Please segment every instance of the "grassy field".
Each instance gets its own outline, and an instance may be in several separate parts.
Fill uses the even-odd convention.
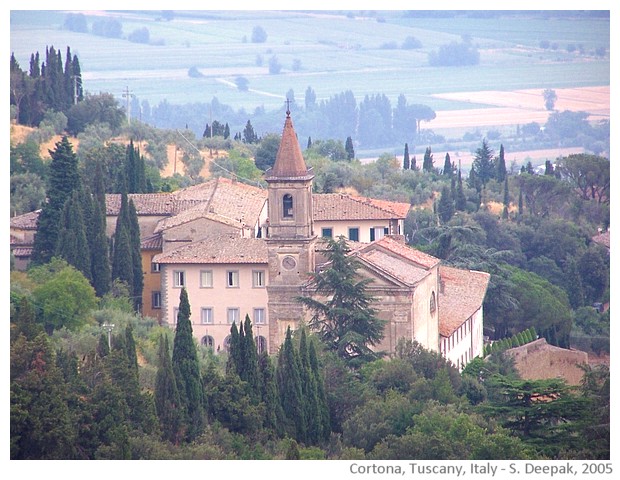
[[[477,18],[469,16],[450,18],[413,17],[401,12],[326,12],[218,11],[176,12],[173,21],[162,21],[156,12],[89,12],[86,17],[90,28],[94,21],[112,17],[122,22],[124,39],[111,39],[62,30],[66,12],[12,11],[11,16],[11,49],[22,67],[27,69],[30,55],[38,50],[43,56],[47,46],[52,45],[64,54],[68,45],[79,58],[86,90],[95,93],[105,90],[120,98],[126,87],[141,100],[147,100],[153,106],[164,100],[174,104],[208,102],[214,97],[235,109],[280,108],[288,90],[293,88],[298,102],[303,102],[305,89],[310,85],[320,100],[350,89],[360,102],[366,95],[385,93],[394,105],[399,94],[405,94],[408,103],[424,103],[436,110],[453,110],[486,106],[431,95],[452,92],[541,88],[565,88],[604,85],[611,83],[609,53],[602,57],[594,53],[597,48],[610,49],[610,19],[585,16],[575,18],[534,16],[522,11],[518,17]],[[480,64],[472,67],[438,68],[428,66],[428,53],[447,43],[460,42],[464,35],[470,37],[480,51]],[[135,44],[125,39],[133,30],[148,27],[152,45]],[[251,43],[254,26],[261,26],[268,34],[266,43]],[[421,41],[422,48],[411,50],[398,48],[409,35]],[[250,91],[240,93],[233,84],[238,75],[248,78]],[[281,74],[269,75],[268,62],[275,55],[282,67]],[[193,66],[202,73],[203,78],[189,78],[188,71]],[[550,48],[540,48],[541,41],[549,42]],[[297,72],[292,68],[295,60],[301,65]]]

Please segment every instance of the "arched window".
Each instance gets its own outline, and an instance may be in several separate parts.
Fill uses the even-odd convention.
[[[214,339],[212,336],[206,335],[201,339],[201,344],[204,346],[206,346],[213,350],[214,348]]]
[[[430,311],[432,315],[436,310],[436,299],[435,292],[432,292],[430,300]]]
[[[293,216],[293,199],[292,195],[286,193],[283,197],[283,217],[286,218],[292,218]]]

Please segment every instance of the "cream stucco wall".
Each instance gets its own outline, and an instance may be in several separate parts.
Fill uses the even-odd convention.
[[[432,351],[439,351],[439,317],[438,272],[438,265],[430,270],[428,275],[417,284],[413,294],[412,305],[413,303],[413,339]],[[435,300],[435,309],[431,313],[431,298],[434,294]]]
[[[332,238],[336,239],[342,235],[349,240],[349,228],[359,228],[359,242],[366,243],[371,242],[371,237],[370,230],[373,228],[388,228],[388,234],[402,234],[404,227],[404,221],[400,220],[361,220],[331,221],[320,220],[314,222],[314,231],[319,237],[323,236],[323,229],[332,228]],[[383,235],[376,235],[374,240],[379,240]]]
[[[213,338],[215,351],[223,350],[225,338],[229,336],[231,325],[228,321],[227,312],[229,308],[239,308],[239,322],[243,322],[247,313],[253,322],[253,333],[267,338],[269,319],[267,307],[267,264],[177,264],[173,265],[162,265],[162,311],[163,322],[173,328],[176,324],[175,311],[178,307],[181,287],[174,287],[174,271],[185,271],[186,288],[191,309],[190,317],[194,337],[200,342],[207,335]],[[212,270],[213,287],[200,287],[200,271]],[[211,308],[213,313],[213,321],[210,325],[201,322],[201,308]],[[227,287],[227,274],[230,270],[238,272],[238,287]],[[253,287],[253,271],[263,271],[264,287]],[[254,310],[263,308],[265,315],[264,324],[259,325],[254,323]]]
[[[442,355],[460,370],[460,369],[474,358],[482,355],[483,345],[482,307],[467,320],[448,337],[441,337],[441,351]]]

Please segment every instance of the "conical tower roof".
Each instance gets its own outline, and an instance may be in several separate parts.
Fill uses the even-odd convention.
[[[267,173],[267,179],[304,178],[312,176],[306,166],[289,111],[288,110],[280,144],[274,165]]]

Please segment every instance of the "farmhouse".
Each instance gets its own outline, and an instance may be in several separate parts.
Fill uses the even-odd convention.
[[[288,327],[295,328],[310,315],[295,298],[309,293],[309,273],[324,267],[324,237],[345,237],[360,264],[359,275],[372,280],[367,289],[376,300],[377,315],[386,321],[385,336],[378,349],[393,353],[400,338],[417,341],[426,348],[440,352],[460,368],[482,352],[483,302],[489,280],[489,274],[446,267],[438,259],[407,246],[404,240],[404,220],[411,205],[340,194],[316,194],[312,192],[313,174],[304,161],[291,118],[287,111],[281,142],[273,168],[266,172],[267,190],[221,177],[171,193],[130,195],[139,217],[144,278],[143,313],[174,329],[181,289],[186,288],[190,302],[192,329],[197,340],[218,352],[227,349],[231,325],[250,316],[259,350],[275,353],[282,342]],[[36,212],[11,219],[11,251],[22,253],[21,266],[25,265],[36,226]],[[106,195],[108,235],[113,233],[120,207],[120,195]]]

